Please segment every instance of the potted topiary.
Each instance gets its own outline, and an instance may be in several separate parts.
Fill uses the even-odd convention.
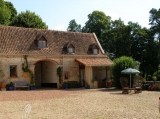
[[[30,90],[35,90],[35,83],[31,82],[29,86],[30,86]]]
[[[9,90],[11,90],[9,91],[14,90],[14,86],[13,82],[11,82],[7,85],[8,89]]]
[[[68,82],[65,81],[63,84],[64,89],[68,89]]]

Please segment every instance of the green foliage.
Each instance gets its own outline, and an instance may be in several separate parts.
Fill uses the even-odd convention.
[[[103,44],[103,48],[110,53],[112,53],[116,56],[114,57],[119,57],[124,55],[126,56],[130,56],[131,45],[130,34],[130,28],[128,26],[124,25],[123,21],[120,18],[119,20],[111,21],[111,27],[109,31],[103,34],[103,39],[105,40]]]
[[[121,88],[120,82],[121,72],[123,70],[129,68],[136,68],[137,66],[135,59],[134,61],[133,58],[124,56],[122,56],[122,57],[114,59],[113,61],[114,63],[112,66],[112,73],[115,85],[117,88]]]
[[[150,13],[149,22],[150,26],[151,24],[150,30],[152,34],[151,34],[153,38],[154,36],[154,42],[157,42],[157,48],[155,50],[157,54],[156,61],[158,57],[158,62],[157,66],[160,62],[160,9],[158,9],[152,8],[149,13]],[[153,58],[152,58],[153,60],[155,59]],[[155,65],[154,68],[155,70]],[[152,49],[154,49],[153,47]]]
[[[12,83],[11,81],[8,85],[9,87],[13,87],[14,85],[13,81]]]
[[[64,67],[58,67],[57,70],[57,74],[59,77],[59,82],[61,85],[62,81],[63,69],[63,68]]]
[[[41,18],[39,17],[41,16],[36,15],[35,12],[25,11],[27,12],[21,12],[21,13],[17,15],[16,20],[15,18],[11,25],[16,26],[30,28],[37,28],[44,29],[48,29],[48,26],[44,23],[46,22],[43,22]]]
[[[76,23],[75,19],[71,20],[69,23],[69,27],[68,25],[67,31],[77,32],[81,32],[81,25]]]
[[[105,13],[101,11],[93,11],[92,13],[88,15],[88,20],[85,24],[85,25],[82,30],[82,32],[87,32],[92,33],[94,32],[98,38],[101,44],[103,44],[102,35],[104,33],[110,29],[110,23],[111,17],[105,15]]]
[[[160,81],[160,63],[158,66],[158,70],[155,72],[154,73],[152,78],[156,79],[156,80]]]
[[[22,63],[22,69],[24,72],[28,72],[30,75],[30,79],[31,79],[30,83],[31,85],[35,85],[34,76],[33,72],[31,72],[33,71],[29,69],[28,64],[27,55],[25,55],[24,58],[24,63]]]
[[[3,71],[4,70],[0,69],[0,77],[4,77],[5,76]]]
[[[5,4],[4,0],[0,0],[0,25],[8,25],[10,22],[11,15],[10,11]]]
[[[152,81],[152,76],[150,75],[149,74],[147,78],[149,78],[146,80],[151,81]]]
[[[15,19],[17,15],[17,11],[14,6],[11,2],[5,1],[5,4],[9,10],[11,14],[10,15],[10,25],[14,19]]]
[[[66,80],[64,83],[63,81],[63,86],[68,86],[68,82]]]
[[[151,31],[155,33],[154,34],[158,35],[157,39],[160,40],[159,38],[160,36],[160,9],[158,10],[154,8],[152,8],[149,13],[150,13],[149,22],[149,23],[151,26]]]

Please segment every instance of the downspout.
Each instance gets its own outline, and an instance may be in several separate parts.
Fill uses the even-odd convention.
[[[94,35],[96,42],[97,42],[100,49],[103,54],[105,54],[105,53],[100,43],[99,44],[99,39],[98,41],[97,37],[95,33],[92,34]]]

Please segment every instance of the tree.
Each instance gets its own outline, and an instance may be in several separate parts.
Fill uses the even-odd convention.
[[[151,28],[150,28],[152,32],[153,32],[156,37],[156,38],[159,42],[160,38],[160,9],[158,10],[154,8],[152,8],[149,13],[150,13],[149,22],[149,23],[151,26]]]
[[[137,68],[137,64],[135,60],[132,59],[134,58],[123,56],[122,57],[114,59],[113,61],[114,63],[112,66],[112,73],[115,84],[115,85],[117,88],[121,88],[120,79],[121,75],[121,71],[128,68]]]
[[[155,9],[156,8],[152,8],[149,13],[150,13],[149,22],[150,26],[151,25],[150,29],[153,34],[154,40],[157,40],[159,46],[158,51],[158,58],[159,60],[160,61],[160,7],[159,10]],[[160,64],[160,62],[159,61],[159,64]]]
[[[129,56],[130,54],[130,49],[131,45],[130,38],[130,30],[128,26],[124,25],[124,22],[119,19],[120,20],[111,21],[111,25],[109,26],[111,26],[109,31],[103,34],[103,38],[102,38],[104,41],[103,46],[104,50],[110,52],[108,53],[113,54],[116,56],[114,57],[119,57],[125,55],[125,56]]]
[[[14,6],[11,2],[5,1],[5,4],[9,10],[11,14],[9,15],[11,15],[10,18],[10,23],[15,19],[17,15],[17,11]]]
[[[49,27],[44,23],[46,22],[43,22],[41,18],[39,17],[41,16],[36,15],[35,12],[25,11],[27,12],[22,12],[19,14],[17,16],[14,20],[11,25],[16,26],[30,28],[35,28],[46,29]]]
[[[10,23],[10,19],[11,15],[10,11],[5,4],[4,0],[0,0],[0,24],[3,25],[8,25]]]
[[[98,11],[93,11],[92,13],[88,15],[88,21],[84,24],[86,25],[82,28],[82,32],[92,33],[94,32],[98,38],[103,48],[103,43],[102,34],[106,32],[106,31],[110,29],[110,22],[111,18],[110,16],[106,16],[104,12]]]
[[[67,31],[77,32],[81,32],[82,31],[81,26],[81,25],[76,23],[75,19],[71,20],[69,23],[69,27],[68,25]]]

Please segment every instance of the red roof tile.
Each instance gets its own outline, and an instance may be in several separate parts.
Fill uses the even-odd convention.
[[[59,55],[64,54],[63,49],[64,45],[69,42],[70,42],[74,45],[75,49],[75,55],[92,55],[90,54],[92,53],[88,52],[90,44],[98,44],[93,34],[91,33],[83,33],[69,32],[59,31],[49,30],[30,28],[17,27],[9,26],[0,26],[0,54],[26,54],[45,55]],[[38,49],[36,44],[35,43],[36,38],[42,34],[43,35],[44,35],[47,40],[47,44],[48,48],[40,49]],[[104,54],[100,50],[98,55],[100,56]]]
[[[85,66],[109,66],[113,64],[113,63],[110,59],[104,58],[100,59],[76,59],[74,60]]]

